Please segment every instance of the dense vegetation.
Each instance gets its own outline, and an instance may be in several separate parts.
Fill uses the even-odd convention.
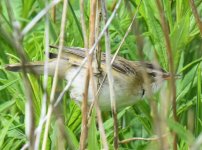
[[[172,101],[170,97],[171,89],[167,81],[158,93],[154,95],[151,102],[146,98],[133,106],[128,107],[118,111],[119,141],[134,137],[141,137],[145,140],[138,139],[125,143],[119,143],[119,149],[155,149],[160,148],[163,143],[168,149],[173,149],[173,141],[177,142],[178,149],[197,149],[202,142],[201,138],[202,124],[202,98],[201,94],[202,72],[202,50],[201,37],[202,35],[200,18],[197,18],[196,12],[202,18],[202,4],[200,0],[195,0],[194,4],[197,10],[194,15],[189,1],[179,0],[163,0],[162,3],[167,26],[168,26],[169,39],[171,46],[175,72],[181,76],[176,81],[176,98],[177,122],[173,117],[173,112]],[[0,7],[0,97],[0,149],[19,149],[27,143],[25,113],[27,116],[27,97],[22,79],[23,75],[19,73],[13,73],[4,69],[4,65],[19,62],[22,58],[16,48],[16,21],[20,24],[20,33],[45,6],[45,2],[38,0],[10,0],[10,8],[7,7],[6,0],[0,0]],[[165,31],[162,27],[160,13],[156,1],[143,0],[138,10],[139,0],[126,0],[121,2],[121,5],[109,28],[111,47],[111,52],[114,53],[118,47],[137,10],[136,20],[118,55],[130,60],[136,60],[157,61],[165,70],[169,71],[169,61],[167,47],[165,39]],[[67,92],[58,111],[52,114],[47,142],[47,149],[59,149],[61,148],[78,149],[80,140],[81,128],[81,120],[82,116],[80,107],[73,101],[69,97]],[[25,34],[20,42],[27,61],[33,61],[44,60],[45,38],[45,15],[29,32]],[[70,0],[69,2],[65,30],[64,45],[69,47],[73,46],[78,47],[84,47],[84,43],[82,35],[82,30],[80,22],[80,9],[78,0]],[[42,88],[43,76],[37,77],[29,74],[28,78],[31,85],[35,128],[37,127],[40,119],[41,107],[43,92]],[[59,45],[59,39],[63,5],[61,1],[56,6],[55,20],[51,15],[52,8],[49,12],[49,20],[50,24],[49,33],[50,44],[55,45]],[[87,143],[87,149],[99,149],[102,147],[100,133],[96,125],[96,113],[93,113],[90,119]],[[103,121],[109,147],[113,148],[114,129],[113,120],[110,112],[103,112]],[[88,30],[89,32],[90,2],[85,0],[84,14]],[[118,0],[107,0],[107,11],[109,17],[111,15]],[[51,92],[52,78],[48,78],[48,101]],[[65,135],[61,134],[60,125],[60,118],[64,126]],[[105,41],[103,37],[100,42],[103,52],[105,49]],[[161,129],[162,137],[159,141],[157,137],[159,128]],[[177,141],[174,140],[173,133],[177,133]],[[45,126],[42,133],[40,146],[41,145]],[[59,81],[65,85],[66,81]],[[48,108],[49,102],[46,103]],[[154,110],[158,110],[156,114]]]

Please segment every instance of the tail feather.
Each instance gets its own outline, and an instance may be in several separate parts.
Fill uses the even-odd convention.
[[[22,68],[20,64],[12,64],[10,65],[6,65],[5,68],[7,70],[15,72],[18,72],[22,70]]]
[[[10,64],[6,66],[5,65],[5,69],[10,71],[17,72],[21,72],[23,69],[24,66],[25,72],[39,75],[43,75],[44,73],[44,62],[41,62],[39,61],[37,62],[28,63],[23,66],[21,65],[23,64]],[[59,62],[58,75],[63,78],[65,78],[66,72],[69,68],[71,65],[68,61],[67,59],[60,59]],[[57,59],[51,59],[50,61],[49,59],[48,66],[48,73],[51,77],[52,76],[54,75],[57,62]]]
[[[23,67],[22,64],[8,64],[10,65],[6,65],[5,68],[7,70],[14,72],[21,72],[23,69],[24,66],[25,72],[29,73],[38,74],[43,74],[43,67],[44,69],[43,65],[29,64],[25,64]]]

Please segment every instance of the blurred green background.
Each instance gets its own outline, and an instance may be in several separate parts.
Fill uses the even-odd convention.
[[[166,97],[168,89],[166,85],[153,97],[154,101],[162,120],[166,135],[166,142],[171,150],[173,137],[169,134],[173,131],[177,133],[178,137],[177,143],[180,150],[188,149],[194,144],[201,133],[202,129],[202,98],[201,94],[202,46],[201,33],[200,33],[190,6],[189,1],[179,0],[162,0],[165,16],[168,24],[170,41],[171,42],[175,72],[182,76],[176,81],[177,93],[177,107],[178,123],[174,122],[172,115],[172,109],[171,104]],[[0,149],[20,149],[27,141],[25,133],[25,105],[26,99],[22,82],[22,74],[9,72],[3,68],[7,64],[20,62],[20,59],[13,47],[13,23],[8,16],[8,11],[6,7],[5,0],[1,0],[0,5],[0,108]],[[169,71],[169,64],[166,50],[164,34],[160,22],[160,15],[155,1],[143,0],[136,18],[136,22],[121,49],[118,55],[130,60],[141,60],[138,53],[139,48],[141,48],[145,60],[151,62],[155,60],[166,70]],[[122,140],[133,137],[142,137],[146,138],[155,136],[155,127],[153,115],[147,98],[130,107],[118,111],[119,131],[119,140]],[[140,0],[123,0],[121,6],[118,11],[109,28],[112,54],[116,51],[137,9]],[[44,60],[45,26],[45,16],[23,38],[22,45],[28,61]],[[61,107],[61,112],[65,122],[65,129],[72,141],[73,147],[78,148],[81,129],[81,113],[80,108],[74,101],[70,100],[68,93],[64,97]],[[79,2],[76,0],[69,1],[65,34],[65,46],[69,46],[83,47],[84,44],[81,31]],[[11,8],[15,18],[20,24],[22,30],[45,6],[45,2],[40,0],[11,0]],[[29,79],[32,86],[35,123],[37,125],[40,117],[42,96],[43,94],[42,89],[39,83],[42,83],[44,77],[36,78],[29,74]],[[50,14],[49,20],[50,22],[50,44],[54,45],[58,45],[59,39],[62,9],[62,2],[56,6],[56,20],[54,21]],[[101,149],[101,144],[99,132],[96,127],[96,116],[92,115],[88,138],[88,149]],[[147,141],[137,140],[128,143],[119,145],[119,149],[154,149],[158,148],[158,141]],[[56,118],[52,117],[48,140],[48,149],[57,149],[60,142],[58,138],[58,129],[55,122]],[[113,120],[110,113],[103,113],[104,125],[109,146],[113,149]],[[116,0],[108,0],[107,4],[108,17],[112,13]],[[89,1],[85,0],[85,14],[86,24],[89,24]],[[202,17],[202,0],[195,0],[195,6],[196,6],[200,17]],[[48,84],[48,93],[50,93],[52,79],[50,76]],[[104,37],[100,42],[103,52],[105,47]],[[72,149],[69,145],[65,144],[66,149]],[[142,43],[137,43],[140,36]]]

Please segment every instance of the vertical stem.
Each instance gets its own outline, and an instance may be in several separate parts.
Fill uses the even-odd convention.
[[[107,74],[109,86],[110,92],[111,108],[113,116],[114,124],[114,149],[118,150],[118,122],[116,108],[116,102],[114,90],[114,81],[112,73],[111,62],[111,53],[110,42],[110,38],[108,30],[108,27],[105,32],[105,39],[106,55],[106,62]],[[102,0],[102,10],[103,18],[106,25],[107,19],[107,14],[106,5],[104,0]]]
[[[88,111],[87,107],[88,93],[89,86],[90,76],[89,71],[87,68],[86,73],[85,86],[84,91],[82,105],[82,124],[81,128],[80,143],[80,150],[85,150],[87,137],[88,130],[87,123],[88,122],[87,119],[87,111]]]
[[[88,112],[87,106],[88,94],[90,78],[91,76],[93,81],[93,76],[90,75],[93,69],[92,70],[92,66],[93,54],[89,55],[89,54],[88,50],[86,53],[88,60],[88,67],[86,71],[85,87],[84,91],[84,95],[82,105],[82,127],[80,139],[80,149],[83,150],[85,149],[87,134],[88,130],[87,125],[87,110]],[[91,0],[90,3],[90,21],[89,26],[90,31],[89,38],[89,47],[90,47],[94,44],[95,40],[95,26],[96,8],[96,0]],[[87,42],[85,38],[84,41],[85,39],[84,43],[86,47],[87,46],[86,44]]]
[[[175,121],[179,120],[177,119],[176,102],[176,90],[174,74],[174,66],[172,50],[170,41],[169,36],[169,31],[168,26],[166,22],[165,13],[164,13],[162,4],[160,0],[158,0],[156,1],[158,9],[160,14],[161,24],[163,31],[166,44],[166,48],[168,57],[169,65],[169,69],[171,74],[170,87],[171,94],[170,95],[172,101],[173,113],[174,119]],[[177,135],[175,132],[174,134],[173,149],[176,150],[177,150]]]
[[[193,14],[196,20],[196,22],[200,31],[201,37],[202,35],[202,23],[200,19],[200,17],[197,11],[197,9],[194,3],[194,0],[189,0],[189,2],[191,6]]]
[[[93,103],[95,103],[96,114],[97,116],[97,120],[99,128],[100,135],[102,143],[103,149],[107,150],[109,149],[107,141],[107,138],[105,132],[102,118],[101,111],[99,107],[98,102],[99,95],[97,95],[97,90],[99,83],[99,76],[98,74],[97,79],[95,82],[93,72],[100,74],[102,69],[101,68],[101,50],[99,46],[99,41],[97,45],[96,57],[96,61],[94,61],[94,70],[92,70],[92,67],[90,68],[91,72],[90,70],[92,84],[93,96],[94,100]],[[100,22],[101,18],[101,4],[100,0],[99,0],[97,4],[96,18],[95,23],[95,35],[94,35],[96,39],[97,39],[100,32],[101,24]],[[96,87],[95,83],[98,85]],[[93,42],[92,44],[94,44]]]
[[[43,141],[42,149],[45,150],[46,148],[48,134],[50,122],[53,108],[52,104],[54,100],[56,88],[58,80],[58,74],[59,62],[61,55],[63,47],[64,39],[65,28],[66,20],[67,8],[68,4],[68,0],[64,0],[63,7],[62,19],[61,24],[61,28],[60,37],[58,55],[56,65],[53,81],[53,85],[51,91],[50,100],[50,104],[48,109],[48,113],[46,125],[45,130]]]
[[[87,48],[88,48],[88,42],[87,31],[86,27],[84,13],[85,15],[84,8],[84,0],[80,0],[80,9],[81,23],[82,30],[84,42],[84,47]]]
[[[56,6],[53,6],[51,10],[51,16],[53,20],[54,24],[56,20]]]
[[[86,76],[85,85],[84,90],[85,88],[84,92],[82,104],[82,124],[81,128],[80,143],[80,148],[81,150],[85,149],[85,147],[87,135],[88,130],[87,125],[87,102],[88,96],[89,80],[89,74],[90,73],[86,72]],[[87,31],[85,22],[84,11],[84,0],[80,0],[80,8],[81,24],[82,30],[84,42],[84,47],[87,48],[88,48],[88,42]]]
[[[102,72],[101,63],[101,52],[102,54],[100,44],[98,43],[96,51],[96,59],[94,67],[95,65],[95,73],[98,74],[97,83],[97,88],[99,87],[100,83],[100,78],[99,74],[100,76]],[[96,19],[96,38],[97,38],[100,32],[101,28],[101,20],[102,16],[101,7],[101,1],[99,0],[97,4]]]

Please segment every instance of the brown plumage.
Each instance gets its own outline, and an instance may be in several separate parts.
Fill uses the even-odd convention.
[[[165,71],[161,68],[157,67],[150,63],[135,61],[130,61],[125,59],[121,57],[117,57],[112,65],[112,72],[114,80],[114,88],[116,96],[116,104],[118,108],[128,106],[133,104],[144,96],[147,91],[145,91],[146,87],[143,76],[145,71],[148,76],[151,88],[152,89],[158,85],[157,80],[161,82],[162,81],[169,78],[170,74]],[[79,48],[70,48],[64,47],[61,58],[59,61],[59,77],[68,80],[70,80],[78,68],[85,56],[85,49]],[[77,101],[81,102],[83,95],[85,79],[85,72],[86,66],[84,66],[81,71],[72,84],[72,87],[70,91],[70,96]],[[99,98],[99,104],[102,110],[108,110],[111,108],[110,103],[108,82],[106,79],[100,91]],[[42,75],[44,72],[44,62],[38,61],[36,62],[32,62],[25,64],[25,68],[26,72],[31,73]],[[50,53],[50,59],[48,63],[48,75],[54,75],[55,68],[57,59],[57,53]],[[7,70],[18,72],[22,70],[21,64],[12,64],[5,66]],[[103,53],[101,57],[101,67],[103,72],[101,76],[101,80],[106,72],[105,59],[105,54]],[[88,99],[89,104],[92,103],[92,87],[90,87],[89,92],[89,101]],[[50,46],[53,48],[59,48],[56,46]],[[93,78],[97,78],[96,76]]]

